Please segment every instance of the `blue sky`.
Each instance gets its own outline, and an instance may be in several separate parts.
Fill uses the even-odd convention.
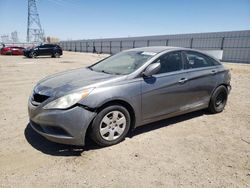
[[[135,36],[156,35],[183,33],[210,32],[238,30],[246,30],[250,29],[250,0],[152,0],[74,0],[37,0],[38,11],[40,15],[41,23],[46,35],[59,37],[61,40],[72,39],[80,39]],[[17,29],[20,40],[25,40],[26,36],[27,22],[27,0],[0,0],[0,35],[9,33]]]

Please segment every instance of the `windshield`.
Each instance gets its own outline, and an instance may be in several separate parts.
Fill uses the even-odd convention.
[[[104,60],[90,67],[89,68],[94,71],[102,72],[110,74],[119,74],[124,75],[129,74],[133,72],[143,65],[143,64],[156,54],[157,53],[152,52],[138,51],[129,51],[125,52],[119,53]]]

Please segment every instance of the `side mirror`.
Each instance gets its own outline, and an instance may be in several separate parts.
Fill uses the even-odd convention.
[[[150,64],[142,74],[144,75],[142,76],[149,77],[155,74],[160,70],[161,66],[161,64],[159,63],[152,63],[154,64]]]

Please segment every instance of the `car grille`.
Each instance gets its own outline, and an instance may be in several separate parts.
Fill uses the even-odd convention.
[[[32,99],[33,101],[37,103],[41,103],[48,99],[50,97],[48,96],[39,94],[35,93],[34,92]]]

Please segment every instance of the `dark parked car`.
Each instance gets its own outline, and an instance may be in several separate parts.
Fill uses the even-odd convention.
[[[124,139],[128,131],[144,124],[202,109],[207,109],[212,113],[217,113],[222,112],[226,104],[229,92],[231,88],[230,83],[231,76],[229,70],[224,67],[219,61],[208,55],[192,49],[168,47],[146,47],[128,50],[107,58],[97,63],[86,68],[82,68],[56,74],[43,79],[37,83],[29,100],[28,108],[30,120],[30,124],[34,130],[48,139],[55,142],[78,145],[84,145],[86,135],[90,136],[99,146],[106,146],[116,144]]]
[[[43,56],[60,57],[63,53],[61,47],[59,45],[51,44],[42,44],[44,45],[37,46],[33,48],[27,49],[24,51],[24,54],[26,57],[35,58],[38,56]]]
[[[25,49],[25,48],[17,46],[7,46],[9,47],[5,47],[1,48],[1,55],[23,55],[23,53]]]

